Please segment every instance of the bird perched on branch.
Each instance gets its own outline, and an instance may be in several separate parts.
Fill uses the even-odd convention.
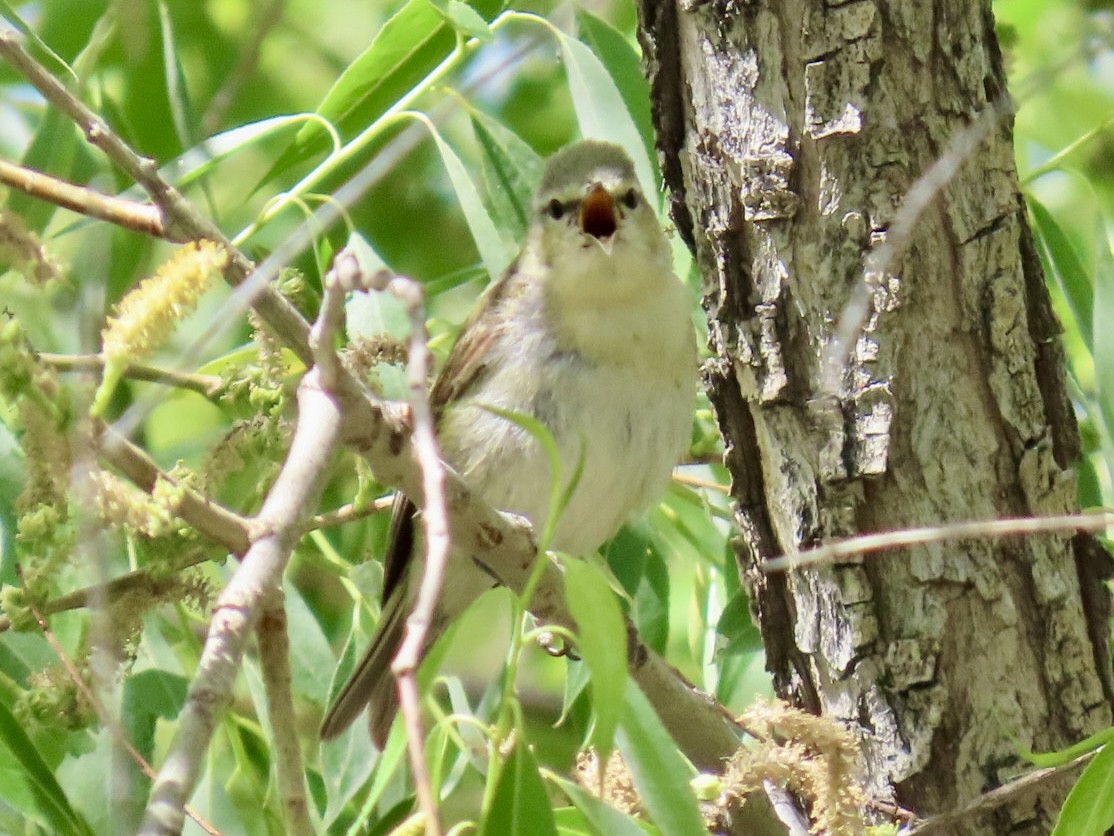
[[[430,394],[443,457],[489,505],[527,517],[538,530],[546,521],[551,502],[549,462],[539,440],[506,414],[529,415],[549,430],[559,450],[566,481],[582,461],[582,472],[553,531],[550,548],[574,554],[592,551],[613,535],[625,521],[661,497],[689,438],[697,368],[695,338],[687,292],[672,270],[670,248],[654,210],[641,191],[631,161],[620,147],[596,141],[582,141],[557,152],[547,162],[523,250],[503,277],[486,291],[463,329]],[[320,732],[325,740],[340,734],[367,705],[372,739],[382,749],[399,704],[391,669],[420,580],[414,505],[402,496],[395,502],[385,566],[382,615],[371,645],[326,716]],[[424,649],[495,581],[466,554],[452,553]]]

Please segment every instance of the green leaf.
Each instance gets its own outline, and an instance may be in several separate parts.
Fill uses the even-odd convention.
[[[1114,240],[1107,240],[1107,247],[1100,247],[1100,254],[1095,277],[1095,291],[1093,319],[1094,344],[1093,349],[1095,373],[1096,395],[1105,426],[1107,440],[1114,441],[1114,326]],[[1107,460],[1107,467],[1114,467],[1114,461]],[[1106,455],[1112,455],[1107,446]]]
[[[38,808],[58,833],[89,834],[93,833],[85,820],[73,809],[65,793],[32,741],[6,705],[0,703],[0,740],[23,767],[25,778],[38,803]]]
[[[650,89],[642,70],[640,56],[627,38],[609,23],[582,9],[577,11],[577,25],[581,40],[588,45],[606,68],[616,87],[642,139],[643,145],[657,177],[654,131],[650,106]]]
[[[454,30],[467,37],[473,37],[485,42],[493,39],[493,34],[485,19],[470,6],[459,0],[428,0],[438,10]]]
[[[194,140],[194,130],[190,127],[196,124],[189,101],[185,77],[180,61],[180,50],[176,47],[173,26],[165,0],[158,0],[158,18],[168,102],[177,138],[183,148],[190,146]]]
[[[732,655],[757,652],[763,648],[760,634],[751,617],[749,599],[744,589],[738,589],[721,612],[716,628],[717,633],[724,641],[723,645],[717,649],[717,654]]]
[[[1114,746],[1106,745],[1087,766],[1071,790],[1061,810],[1052,836],[1101,836],[1114,825]]]
[[[418,86],[454,50],[456,39],[452,24],[427,0],[410,0],[384,24],[366,50],[347,67],[328,92],[316,110],[318,114],[334,124],[343,136],[350,137],[371,124]],[[309,123],[301,131],[264,178],[264,182],[322,150],[327,145],[327,135],[321,124]],[[482,21],[488,19],[500,8],[498,0],[477,0],[471,7]],[[455,14],[457,20],[462,20],[466,14],[458,9]]]
[[[642,137],[616,85],[608,71],[587,45],[555,29],[566,69],[569,87],[581,132],[584,137],[605,140],[621,145],[631,156],[639,179],[647,195],[658,195],[657,179]]]
[[[1064,765],[1089,752],[1093,751],[1114,741],[1114,726],[1102,730],[1064,749],[1052,752],[1040,753],[1033,752],[1022,746],[1017,747],[1021,756],[1034,765],[1043,768],[1052,768]]]
[[[1093,321],[1095,316],[1093,283],[1075,249],[1068,237],[1049,211],[1038,201],[1030,195],[1027,200],[1037,233],[1042,255],[1045,259],[1046,265],[1067,300],[1072,311],[1078,328],[1088,349],[1094,353],[1093,338]]]
[[[592,701],[596,719],[591,740],[605,759],[612,749],[615,730],[623,714],[623,696],[627,678],[627,631],[618,603],[603,573],[588,561],[571,558],[564,560],[566,597],[578,630],[577,650],[591,673]]]
[[[640,797],[652,821],[665,833],[684,836],[706,833],[689,781],[695,772],[682,756],[652,707],[635,682],[627,681],[625,709],[617,740]]]
[[[492,281],[499,279],[514,257],[514,248],[497,230],[483,203],[475,184],[461,160],[430,122],[428,124],[482,261]]]
[[[472,116],[473,129],[481,149],[484,178],[493,216],[501,228],[512,231],[516,239],[522,238],[528,226],[531,212],[531,198],[540,180],[544,163],[540,156],[516,134],[501,123],[480,111],[473,111]]]
[[[211,171],[220,163],[236,153],[243,151],[286,129],[305,124],[307,116],[296,114],[272,117],[238,126],[204,140],[160,168],[159,174],[182,189]],[[129,190],[126,194],[142,194],[141,190],[137,187]]]
[[[631,614],[640,636],[647,645],[656,651],[664,653],[669,634],[669,602],[670,584],[667,566],[652,530],[642,522],[624,527],[606,546],[605,557],[611,570],[633,602]]]
[[[537,764],[528,746],[519,738],[513,750],[503,765],[490,807],[486,812],[480,830],[481,836],[555,836],[557,832],[544,784],[539,774]]]
[[[8,2],[0,0],[0,16],[9,21],[15,29],[21,33],[34,47],[42,52],[48,59],[45,63],[54,65],[54,74],[66,74],[72,81],[78,81],[78,76],[66,61],[46,44],[21,18]]]

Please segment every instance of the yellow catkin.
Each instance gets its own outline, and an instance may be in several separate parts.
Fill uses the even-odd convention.
[[[191,312],[214,278],[222,273],[228,262],[228,253],[210,240],[185,244],[149,278],[144,280],[121,300],[103,330],[102,338],[105,367],[103,379],[94,400],[92,414],[98,415],[102,413],[127,365],[154,352],[168,340],[178,322]]]

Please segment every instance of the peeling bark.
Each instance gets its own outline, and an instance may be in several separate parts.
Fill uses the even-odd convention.
[[[660,152],[678,229],[695,251],[703,276],[714,360],[705,377],[725,438],[740,532],[738,555],[779,693],[857,728],[864,744],[872,792],[924,815],[951,810],[1023,770],[1013,741],[1037,750],[1058,749],[1111,723],[1114,698],[1107,636],[1109,558],[1091,537],[1052,536],[925,546],[785,575],[763,575],[761,561],[839,537],[951,521],[1062,513],[1077,510],[1073,465],[1080,452],[1074,416],[1064,388],[1062,349],[1017,186],[1010,119],[998,121],[919,220],[909,246],[885,274],[870,275],[871,311],[836,393],[822,391],[822,359],[844,306],[862,276],[865,256],[884,242],[903,197],[961,129],[1004,97],[1005,82],[988,2],[762,0],[640,1],[641,37],[652,88]],[[1058,785],[969,825],[968,833],[1047,833],[1066,788]]]

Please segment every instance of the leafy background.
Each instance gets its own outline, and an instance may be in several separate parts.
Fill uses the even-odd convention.
[[[0,15],[38,41],[37,54],[138,151],[153,158],[223,230],[259,259],[307,229],[313,234],[283,282],[302,306],[313,308],[330,254],[354,240],[365,257],[424,283],[434,352],[443,357],[472,301],[512,255],[525,225],[523,207],[545,155],[583,134],[619,141],[639,160],[644,179],[656,178],[646,86],[640,75],[630,3],[524,4],[505,16],[495,0],[394,2],[49,0],[0,5]],[[1065,338],[1086,448],[1080,488],[1084,506],[1110,505],[1114,445],[1114,348],[1111,222],[1114,217],[1114,77],[1109,8],[1060,0],[1003,0],[993,5],[1017,103],[1017,158]],[[589,664],[551,659],[527,642],[518,660],[519,740],[501,766],[483,754],[469,725],[437,724],[427,747],[449,822],[480,821],[486,833],[511,832],[525,809],[536,832],[640,832],[645,823],[594,802],[565,778],[602,705],[627,705],[618,741],[630,761],[658,761],[640,777],[652,796],[683,799],[647,811],[657,827],[683,826],[694,807],[684,767],[668,757],[623,681],[586,690]],[[694,417],[692,459],[662,505],[623,531],[593,566],[611,577],[649,645],[736,712],[771,689],[729,549],[729,516],[710,409],[702,400]],[[398,729],[382,755],[373,752],[361,727],[322,748],[315,741],[321,709],[374,625],[386,514],[316,531],[300,544],[286,578],[294,684],[315,823],[328,832],[383,832],[410,812],[412,797]],[[30,676],[58,660],[40,634],[8,630],[0,639],[0,832],[127,831],[143,809],[147,783],[66,695]],[[0,273],[0,305],[20,320],[38,351],[94,354],[105,315],[122,295],[165,260],[174,248],[10,192],[3,205],[42,237],[62,276],[42,287],[15,270]],[[255,511],[279,458],[295,365],[275,387],[216,403],[192,392],[130,381],[117,392],[112,414],[142,405],[136,436],[162,467],[183,466],[209,477],[214,496],[245,514]],[[140,751],[156,764],[165,751],[204,637],[205,602],[160,601],[139,613],[143,626],[99,685]],[[219,829],[234,833],[283,832],[265,731],[261,674],[250,656],[192,802]],[[0,63],[0,157],[114,194],[130,187],[63,117],[49,111],[12,68]],[[429,702],[437,717],[464,711],[492,718],[502,704],[512,623],[507,594],[491,594],[455,630]],[[230,290],[215,286],[153,362],[166,367],[249,378],[266,364],[245,317],[229,316]],[[49,597],[180,556],[184,542],[117,530],[50,568]],[[40,555],[16,536],[18,495],[28,477],[16,406],[0,398],[0,582],[17,584],[16,564],[32,570]],[[388,301],[370,296],[349,305],[349,337],[405,336],[405,317]],[[383,493],[353,459],[343,460],[324,497],[322,511]],[[50,626],[68,655],[82,661],[100,626],[78,610],[53,616]],[[357,174],[375,181],[329,230],[306,218]],[[196,580],[217,590],[234,566],[212,547],[190,542],[209,558]],[[694,321],[700,328],[699,281],[676,240],[676,269],[691,282]],[[388,364],[376,374],[386,395],[401,394],[401,370]],[[213,460],[232,449],[243,463],[235,472],[214,472]],[[71,376],[72,397],[82,404],[91,384]]]

